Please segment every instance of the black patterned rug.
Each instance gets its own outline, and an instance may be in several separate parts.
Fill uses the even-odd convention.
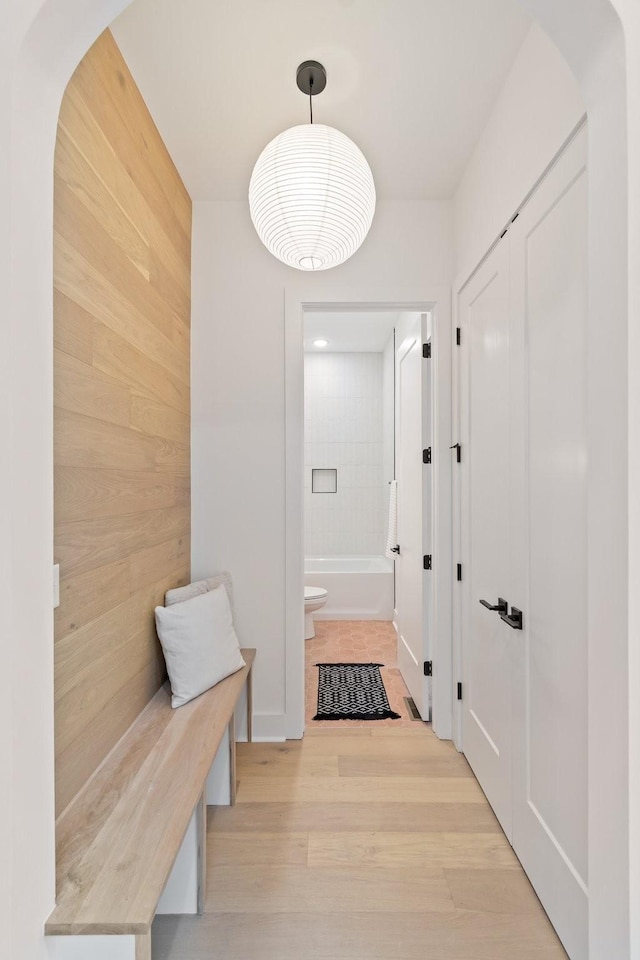
[[[381,663],[319,663],[318,712],[313,720],[340,720],[344,719],[365,720],[400,719],[400,715],[391,710],[384,684],[380,672]]]

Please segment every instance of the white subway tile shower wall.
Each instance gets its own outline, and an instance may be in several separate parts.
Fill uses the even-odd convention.
[[[386,515],[386,487],[383,474],[382,353],[325,353],[305,355],[305,555],[381,555],[384,551]],[[311,488],[311,472],[313,468],[337,468],[337,492],[333,494],[313,494]]]

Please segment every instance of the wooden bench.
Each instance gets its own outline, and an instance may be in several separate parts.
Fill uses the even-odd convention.
[[[229,729],[231,803],[236,796],[234,709],[246,683],[248,736],[251,741],[251,672],[256,650],[242,649],[246,666],[191,702],[173,711],[168,684],[159,690],[95,774],[60,816],[56,824],[57,905],[45,925],[46,934],[66,938],[58,944],[57,957],[127,960],[148,960],[151,956],[151,925],[160,899],[189,828],[196,834],[195,856],[190,858],[197,875],[197,912],[202,913],[206,864],[206,780],[225,733]],[[83,939],[88,936],[96,938],[91,946]]]

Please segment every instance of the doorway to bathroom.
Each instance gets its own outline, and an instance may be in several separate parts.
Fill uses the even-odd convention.
[[[431,552],[430,541],[433,530],[433,488],[429,473],[432,433],[429,365],[431,315],[414,311],[352,310],[343,312],[318,310],[304,313],[304,492],[305,720],[307,727],[363,724],[361,704],[341,706],[347,716],[341,720],[327,717],[327,705],[318,703],[319,664],[379,664],[383,686],[380,724],[399,726],[430,718],[430,678],[425,675],[433,624],[433,606],[425,557]],[[332,697],[344,696],[341,687]]]
[[[428,322],[429,343],[418,344],[420,350],[430,348],[430,356],[423,354],[422,364],[430,369],[431,421],[432,427],[431,464],[423,463],[424,451],[419,444],[412,461],[419,471],[430,472],[434,508],[430,533],[431,569],[425,568],[423,555],[418,556],[421,578],[430,581],[432,612],[430,633],[418,632],[423,645],[418,663],[433,662],[429,704],[433,729],[439,738],[451,738],[454,688],[451,634],[451,615],[453,568],[451,514],[452,451],[451,390],[451,364],[455,338],[451,327],[451,291],[447,286],[394,287],[366,284],[348,291],[338,285],[329,289],[322,301],[314,297],[315,277],[305,278],[305,285],[286,288],[284,296],[286,521],[285,532],[286,579],[286,676],[286,737],[299,739],[305,732],[305,714],[316,708],[315,690],[310,697],[308,683],[305,702],[305,630],[304,621],[305,551],[309,559],[335,561],[337,554],[325,555],[305,547],[305,497],[315,478],[316,485],[335,482],[337,492],[341,490],[339,465],[326,462],[305,464],[305,356],[332,353],[381,353],[383,366],[385,348],[395,328],[395,356],[407,341],[399,327],[398,316],[410,314]],[[351,314],[367,315],[370,329],[378,314],[395,314],[395,320],[386,327],[386,338],[373,349],[344,349],[336,350],[336,339],[325,347],[305,350],[313,339],[332,340],[325,326],[324,336],[305,325],[308,315],[328,314],[327,321],[343,315],[336,332],[344,333]],[[388,477],[380,477],[380,537],[375,554],[356,553],[359,564],[364,556],[385,557],[388,529]],[[361,630],[342,613],[339,621],[343,631],[368,632],[379,623],[397,645],[392,611],[391,620],[358,620]],[[326,576],[335,571],[322,569],[323,582],[306,583],[327,589],[325,604],[314,612],[330,610]],[[336,470],[336,474],[310,476],[309,469]],[[338,493],[316,493],[314,497],[337,501]],[[398,456],[398,431],[394,429],[395,455]],[[318,674],[315,658],[312,676],[314,684]],[[320,721],[309,722],[307,729],[315,729]],[[322,630],[325,621],[319,616],[316,622]],[[416,724],[406,714],[405,723]],[[370,646],[366,655],[373,662]],[[392,669],[400,669],[397,658]],[[365,637],[351,637],[361,642]]]

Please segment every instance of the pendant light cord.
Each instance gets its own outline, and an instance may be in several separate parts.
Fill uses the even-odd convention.
[[[310,112],[310,123],[313,124],[313,108],[312,103],[313,89],[313,76],[311,76],[309,82],[309,90]]]

